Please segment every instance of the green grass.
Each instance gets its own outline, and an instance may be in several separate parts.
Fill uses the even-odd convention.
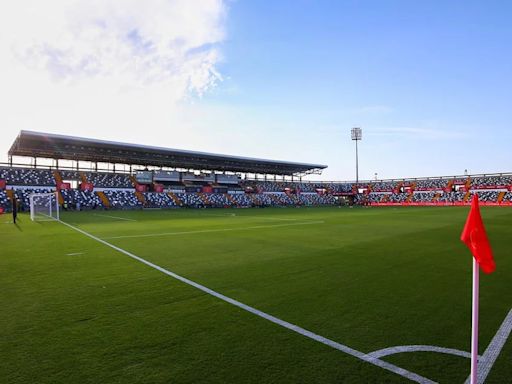
[[[410,208],[337,209],[333,208],[143,211],[62,213],[63,220],[143,258],[244,303],[363,352],[399,345],[423,344],[469,350],[471,299],[471,254],[458,239],[468,211],[465,207],[435,208]],[[17,226],[3,223],[11,218],[0,215],[0,383],[404,383],[408,380],[271,323],[195,289],[56,222],[32,222],[23,214]],[[505,208],[482,208],[482,212],[495,253],[497,272],[481,276],[481,354],[512,307],[512,258],[509,244],[512,237],[512,210]],[[383,359],[442,383],[463,383],[469,371],[469,359],[425,352],[392,355]],[[507,343],[485,383],[508,383],[512,374],[512,337]],[[163,233],[167,236],[111,238]],[[287,225],[311,221],[323,222],[309,225]],[[137,220],[122,221],[102,214]]]

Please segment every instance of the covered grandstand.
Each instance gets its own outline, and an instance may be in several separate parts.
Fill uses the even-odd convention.
[[[97,163],[118,163],[146,167],[151,166],[165,168],[218,171],[219,172],[248,173],[267,175],[292,176],[300,176],[313,173],[319,173],[328,166],[324,165],[271,160],[184,150],[124,143],[61,135],[29,131],[21,131],[12,145],[8,153],[9,157],[17,156],[61,160],[86,161]]]
[[[249,158],[138,145],[26,131],[21,131],[9,150],[9,164],[0,165],[0,210],[9,210],[13,200],[18,200],[22,210],[27,208],[30,194],[58,191],[60,204],[66,209],[83,209],[203,208],[289,206],[316,206],[342,204],[355,204],[369,206],[404,205],[467,205],[474,194],[478,194],[483,204],[512,206],[512,173],[483,175],[448,176],[386,180],[361,181],[357,184],[351,181],[306,181],[301,178],[308,174],[322,172],[326,165]],[[13,163],[13,156],[28,157],[33,160],[31,165]],[[50,159],[52,165],[44,165],[37,159]],[[112,164],[106,173],[98,164]],[[62,167],[64,161],[72,161],[73,167]],[[79,167],[80,162],[91,162],[90,167]],[[116,170],[115,164],[120,164],[125,168]]]

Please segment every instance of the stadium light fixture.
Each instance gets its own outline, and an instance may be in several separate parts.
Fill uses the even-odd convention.
[[[351,138],[354,142],[355,140],[356,148],[356,187],[358,187],[359,180],[358,173],[358,141],[362,140],[362,129],[359,127],[355,127],[351,129]]]

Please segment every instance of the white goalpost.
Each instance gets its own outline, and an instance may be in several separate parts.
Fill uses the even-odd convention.
[[[29,196],[30,202],[30,217],[32,221],[39,221],[60,220],[59,209],[58,192],[51,192],[49,193],[34,193]]]

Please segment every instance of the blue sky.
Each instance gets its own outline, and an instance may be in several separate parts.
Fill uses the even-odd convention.
[[[52,113],[35,113],[32,122],[13,116],[6,122],[12,132],[23,128],[111,139],[124,138],[128,141],[249,156],[328,164],[322,179],[345,180],[354,178],[354,150],[349,128],[361,125],[364,139],[360,144],[360,178],[373,178],[376,172],[380,178],[427,176],[462,174],[466,168],[471,173],[510,172],[511,116],[510,99],[512,59],[512,27],[509,20],[512,4],[507,1],[299,1],[222,1],[205,0],[202,14],[182,7],[169,8],[168,20],[163,12],[161,30],[150,29],[142,19],[132,26],[120,22],[118,27],[150,44],[166,47],[178,41],[177,47],[188,46],[182,58],[176,60],[174,52],[159,51],[157,63],[173,60],[172,67],[178,74],[189,73],[183,83],[166,67],[154,77],[169,79],[157,88],[146,80],[134,86],[132,72],[114,106],[98,105],[98,119],[86,121],[93,129],[73,123],[73,114],[64,119],[58,116],[58,96]],[[54,74],[49,86],[61,98],[83,90],[74,79],[58,79],[60,73]],[[86,81],[84,85],[92,94],[112,80],[112,72],[107,72]],[[166,23],[183,18],[205,30],[201,35],[189,28],[170,30]],[[69,107],[78,121],[85,111],[78,105]],[[111,63],[102,52],[97,61],[100,67]],[[30,72],[48,72],[47,67],[27,66]],[[100,15],[105,19],[115,16],[110,8]],[[137,102],[149,95],[155,99],[154,103]],[[170,37],[160,45],[154,43],[167,33]],[[141,111],[136,117],[131,115],[134,105]],[[120,118],[126,130],[115,124]],[[70,35],[81,40],[84,33]],[[45,42],[52,41],[54,35],[48,35]],[[146,128],[129,125],[133,121]],[[135,14],[139,4],[132,2]],[[123,44],[113,38],[112,45]],[[124,57],[113,64],[126,62]]]

